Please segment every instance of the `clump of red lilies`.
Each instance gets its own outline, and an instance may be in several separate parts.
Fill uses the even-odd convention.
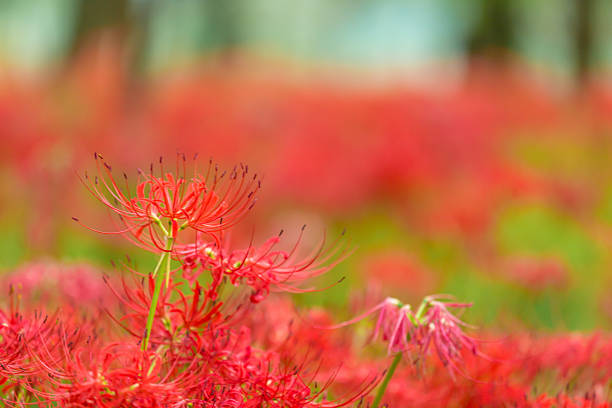
[[[120,226],[113,232],[160,256],[154,270],[143,275],[128,264],[123,265],[128,274],[118,283],[104,273],[103,280],[117,300],[98,303],[105,315],[80,315],[78,298],[87,299],[84,293],[52,314],[20,304],[24,280],[12,279],[20,288],[11,285],[9,310],[0,310],[0,386],[3,404],[10,406],[113,407],[331,407],[371,405],[371,392],[379,385],[382,371],[366,370],[356,384],[330,396],[334,379],[340,377],[340,363],[325,362],[325,354],[332,356],[350,345],[346,340],[339,343],[324,330],[313,336],[315,326],[332,323],[325,315],[311,315],[295,325],[280,316],[278,321],[267,321],[268,312],[257,312],[259,304],[271,296],[271,292],[305,292],[299,283],[329,270],[349,252],[340,243],[322,244],[304,259],[299,255],[304,227],[296,242],[287,252],[278,248],[282,232],[258,246],[251,244],[246,248],[233,248],[228,233],[254,205],[261,183],[256,175],[252,175],[244,164],[223,173],[210,161],[202,174],[196,169],[188,177],[186,167],[197,167],[179,154],[175,173],[166,172],[160,158],[158,175],[152,165],[148,172],[140,171],[135,187],[125,174],[118,183],[110,166],[99,154],[95,154],[98,171],[94,177],[86,175],[82,180],[93,195],[118,216]],[[399,354],[415,346],[424,355],[433,347],[441,360],[456,372],[463,346],[476,352],[476,343],[461,332],[462,323],[448,309],[467,306],[428,296],[415,315],[398,301],[386,300],[374,309],[381,311],[376,329],[389,343],[389,351]],[[377,406],[400,359],[396,358],[388,371],[371,406]],[[42,271],[49,270],[35,264],[25,269]],[[271,333],[276,333],[273,343],[268,340]],[[68,280],[71,274],[56,274]]]

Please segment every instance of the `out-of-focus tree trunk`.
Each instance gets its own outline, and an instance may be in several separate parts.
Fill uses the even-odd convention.
[[[236,1],[212,1],[207,4],[206,12],[209,14],[209,20],[212,25],[212,32],[214,36],[215,47],[220,51],[220,63],[226,66],[231,66],[234,62],[237,49],[242,43],[242,34],[240,29],[242,8],[242,2]]]
[[[575,14],[574,49],[574,72],[577,86],[581,88],[586,82],[590,73],[593,38],[593,12],[594,0],[574,0]]]
[[[130,4],[129,0],[108,0],[100,1],[82,0],[77,2],[75,21],[75,30],[71,50],[71,55],[76,55],[87,42],[91,40],[91,36],[97,34],[101,31],[110,29],[118,32],[120,36],[125,36],[129,30],[130,20]]]
[[[130,0],[106,0],[102,1],[82,0],[78,2],[75,19],[75,30],[70,55],[77,56],[83,47],[87,47],[99,36],[109,32],[115,41],[122,47],[122,54],[125,60],[123,65],[129,77],[134,79],[145,71],[145,61],[149,20],[151,9],[155,5],[155,0],[141,0],[137,2],[130,2]]]
[[[479,6],[481,11],[480,16],[474,25],[467,39],[467,46],[469,57],[487,56],[488,58],[503,59],[506,53],[513,46],[513,26],[511,4],[511,0],[479,0]]]

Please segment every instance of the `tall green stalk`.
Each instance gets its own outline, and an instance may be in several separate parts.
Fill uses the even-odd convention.
[[[147,319],[145,336],[142,343],[142,350],[145,351],[147,350],[154,321],[157,306],[161,290],[164,283],[164,274],[166,277],[166,284],[168,284],[171,271],[171,253],[174,241],[173,237],[169,236],[168,235],[166,245],[166,251],[162,253],[153,273],[155,278],[154,285],[154,292],[151,301],[149,312]],[[166,274],[160,272],[160,268],[164,262],[166,260]]]
[[[382,382],[379,387],[373,402],[371,408],[378,408],[383,396],[390,381],[398,365],[402,358],[403,354],[400,352],[395,355],[395,356]]]

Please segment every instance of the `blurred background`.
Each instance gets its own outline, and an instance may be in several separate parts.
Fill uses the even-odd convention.
[[[243,161],[265,176],[261,198],[247,223],[257,225],[256,238],[309,224],[308,239],[314,246],[326,228],[332,237],[346,227],[355,252],[318,284],[349,278],[325,292],[295,296],[298,303],[334,307],[341,311],[368,298],[392,295],[411,303],[430,293],[450,293],[475,305],[468,320],[490,328],[526,327],[541,330],[590,330],[612,327],[611,271],[612,219],[612,86],[612,3],[604,0],[351,0],[229,0],[223,1],[163,0],[1,0],[0,11],[0,268],[7,273],[25,262],[52,259],[68,262],[90,261],[102,268],[127,253],[146,271],[155,257],[130,247],[120,240],[96,235],[70,221],[74,215],[93,227],[111,226],[103,207],[90,197],[76,175],[94,169],[93,151],[100,152],[118,170],[135,178],[137,169],[162,155],[172,164],[177,152],[212,157],[226,167]]]

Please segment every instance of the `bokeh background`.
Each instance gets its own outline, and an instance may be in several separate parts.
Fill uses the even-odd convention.
[[[154,258],[126,246],[123,241],[93,234],[70,220],[74,215],[93,227],[111,226],[103,207],[90,197],[76,175],[94,167],[93,152],[100,152],[117,169],[132,175],[161,155],[172,164],[178,151],[213,158],[225,167],[243,161],[264,175],[264,190],[246,225],[256,225],[256,238],[284,228],[291,239],[303,223],[309,224],[307,240],[314,245],[326,230],[333,237],[345,228],[355,252],[317,285],[323,286],[345,275],[347,280],[324,292],[296,296],[297,303],[334,307],[340,312],[364,299],[392,295],[415,304],[426,293],[448,293],[475,304],[467,320],[492,329],[522,328],[552,331],[609,329],[612,325],[612,258],[612,115],[612,3],[604,0],[335,0],[229,0],[223,1],[163,0],[2,0],[0,10],[0,268],[7,273],[27,262],[50,259],[66,262],[90,262],[110,270],[109,260],[129,254],[145,271]]]

